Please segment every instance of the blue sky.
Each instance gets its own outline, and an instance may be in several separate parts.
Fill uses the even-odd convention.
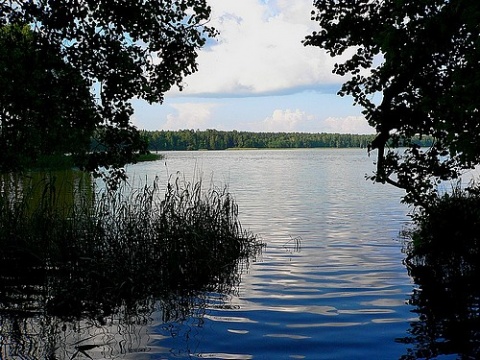
[[[167,93],[163,104],[149,105],[142,101],[134,101],[135,111],[133,122],[138,128],[149,130],[207,129],[274,132],[287,131],[357,133],[374,133],[361,114],[361,109],[353,106],[351,97],[342,98],[336,95],[344,79],[332,74],[333,65],[339,59],[333,59],[319,48],[302,46],[301,40],[317,28],[317,24],[310,20],[313,0],[208,0],[212,10],[210,25],[220,31],[220,35],[199,52],[198,63],[198,72],[185,78],[182,93],[175,88]]]

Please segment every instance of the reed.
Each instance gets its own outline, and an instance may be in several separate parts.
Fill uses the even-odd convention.
[[[151,185],[134,190],[125,185],[116,191],[99,190],[85,191],[85,184],[73,193],[73,201],[66,202],[57,195],[55,179],[50,178],[37,184],[23,184],[19,190],[5,184],[0,199],[0,305],[4,310],[14,303],[16,311],[45,311],[59,317],[106,316],[121,308],[135,307],[149,299],[169,298],[172,292],[183,295],[203,291],[230,292],[237,285],[242,266],[263,247],[257,236],[243,229],[238,219],[238,206],[227,189],[213,186],[205,190],[201,180],[193,183],[178,178],[170,178],[164,193],[159,188],[158,179]]]

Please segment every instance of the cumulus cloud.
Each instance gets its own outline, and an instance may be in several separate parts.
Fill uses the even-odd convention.
[[[151,129],[204,129],[209,128],[246,130],[250,131],[368,133],[374,132],[357,109],[350,108],[352,101],[333,96],[345,80],[331,73],[335,63],[343,59],[333,59],[320,48],[303,46],[302,41],[307,35],[318,29],[318,24],[311,20],[312,0],[208,0],[213,12],[209,24],[219,30],[220,34],[217,39],[209,41],[206,47],[198,52],[198,72],[185,78],[183,93],[173,88],[167,95],[167,101],[160,107],[148,107],[144,104],[138,104],[135,122],[139,127]]]
[[[346,117],[330,117],[324,120],[324,123],[326,128],[326,132],[344,133],[365,134],[375,134],[375,128],[371,127],[363,116],[348,116]]]
[[[269,1],[249,0],[235,1],[211,0],[212,14],[210,24],[220,31],[219,38],[200,52],[198,57],[199,71],[185,79],[184,93],[188,95],[209,94],[254,95],[287,91],[293,89],[314,87],[327,84],[338,83],[339,78],[331,74],[334,61],[318,48],[306,47],[300,42],[314,30],[315,23],[309,19],[312,6],[311,0],[288,1],[284,0]]]
[[[299,109],[293,110],[288,109],[284,110],[280,109],[275,109],[273,113],[262,121],[255,123],[250,123],[248,127],[249,131],[276,132],[317,132],[334,133],[371,134],[375,133],[374,129],[370,127],[364,117],[360,116],[332,117],[322,119],[317,116],[308,113]]]
[[[178,103],[170,105],[177,111],[173,114],[171,113],[167,115],[167,119],[165,123],[162,127],[162,129],[167,130],[190,129],[204,129],[208,128],[212,115],[212,109],[217,105],[213,103]]]
[[[293,132],[304,131],[305,129],[310,127],[315,120],[314,116],[298,109],[294,110],[289,109],[285,110],[277,109],[273,111],[272,115],[260,122],[255,124],[251,124],[251,130],[255,131],[270,132]]]

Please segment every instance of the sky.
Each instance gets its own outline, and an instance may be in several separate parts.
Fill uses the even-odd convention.
[[[374,129],[368,125],[359,108],[354,106],[352,97],[339,97],[337,93],[345,79],[331,73],[334,65],[338,61],[317,47],[305,47],[301,41],[319,27],[310,17],[313,0],[209,0],[212,11],[210,25],[216,28],[220,33],[216,39],[210,40],[197,56],[198,71],[184,79],[184,90],[180,92],[176,87],[166,93],[164,104],[151,105],[141,100],[134,100],[135,113],[132,122],[140,129],[151,130],[208,129],[265,132],[330,132],[364,134],[374,133]]]

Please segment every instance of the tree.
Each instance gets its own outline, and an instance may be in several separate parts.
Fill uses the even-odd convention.
[[[378,149],[374,181],[389,183],[406,190],[405,202],[426,208],[437,198],[436,185],[443,180],[455,179],[465,170],[473,167],[480,162],[480,26],[480,2],[473,0],[357,0],[315,0],[311,19],[319,22],[320,30],[306,37],[304,44],[323,48],[333,56],[347,56],[347,60],[334,66],[333,72],[342,76],[350,75],[338,94],[353,96],[355,103],[362,106],[367,120],[377,131],[377,135],[370,145],[370,150]],[[415,136],[433,136],[433,145],[426,150],[410,140]],[[394,149],[400,144],[407,146],[405,150]],[[381,100],[377,101],[376,94],[381,94]]]
[[[204,0],[145,0],[141,1],[123,0],[36,0],[32,1],[12,1],[0,3],[0,28],[29,27],[33,33],[28,46],[40,57],[51,56],[64,63],[59,65],[76,77],[75,85],[69,84],[69,76],[59,77],[65,96],[72,96],[72,89],[78,87],[77,97],[82,101],[77,110],[86,104],[93,105],[95,124],[96,148],[94,153],[84,157],[82,166],[90,170],[112,165],[116,168],[134,159],[135,153],[146,150],[146,144],[130,121],[133,112],[131,98],[140,98],[150,102],[162,102],[166,91],[175,85],[181,88],[183,78],[197,70],[196,58],[198,49],[204,45],[208,36],[215,36],[215,30],[207,25],[210,9]],[[24,122],[35,122],[28,112],[22,112],[15,107],[2,111],[2,124],[10,123],[14,128]],[[24,92],[28,92],[29,86],[38,87],[32,95],[42,92],[54,102],[61,102],[63,97],[49,89],[50,82],[38,83],[34,77],[26,86]],[[54,122],[58,125],[70,121],[70,114],[63,114]],[[90,118],[80,115],[74,128],[82,127],[79,120],[89,122]],[[19,72],[7,72],[12,79],[18,74],[25,74],[29,71],[24,69]],[[57,73],[56,68],[48,68],[48,64],[40,64],[53,74]],[[1,88],[2,97],[9,97],[9,89]],[[45,100],[38,96],[39,103]]]
[[[98,120],[94,104],[84,80],[77,71],[59,57],[59,51],[53,47],[46,47],[40,53],[35,45],[37,35],[27,26],[12,25],[0,28],[0,148],[2,155],[0,159],[0,170],[16,170],[29,165],[37,159],[39,155],[50,155],[67,153],[78,154],[89,150],[91,136]]]

